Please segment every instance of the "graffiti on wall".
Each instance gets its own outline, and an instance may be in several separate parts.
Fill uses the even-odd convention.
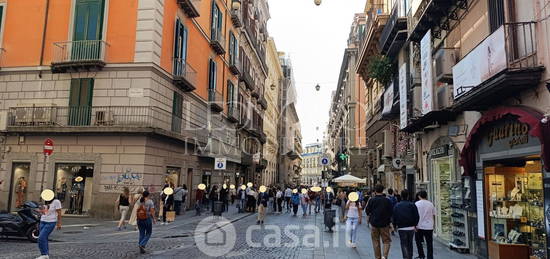
[[[115,174],[111,174],[103,175],[101,181],[101,192],[111,193],[115,193],[122,192],[124,187],[128,187],[131,193],[137,192],[139,188],[143,186],[143,174],[135,171],[131,168],[127,168],[123,173]]]

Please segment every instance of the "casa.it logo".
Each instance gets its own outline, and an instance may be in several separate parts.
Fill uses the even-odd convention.
[[[234,226],[230,221],[223,217],[218,217],[210,216],[200,221],[195,230],[194,237],[197,248],[205,255],[213,257],[220,257],[228,254],[234,248],[236,241],[236,231]]]

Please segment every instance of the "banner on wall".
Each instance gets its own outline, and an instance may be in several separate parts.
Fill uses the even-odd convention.
[[[421,58],[421,67],[422,89],[422,114],[426,114],[432,111],[434,106],[433,101],[433,76],[432,45],[431,30],[429,30],[422,39],[420,44]]]
[[[408,118],[407,101],[408,103],[407,94],[407,72],[406,63],[405,63],[400,67],[399,72],[399,88],[400,110],[400,129],[404,129],[408,124]]]

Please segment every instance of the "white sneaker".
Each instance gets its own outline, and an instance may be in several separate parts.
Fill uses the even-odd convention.
[[[351,243],[351,248],[356,248],[356,243]]]
[[[49,256],[47,255],[42,255],[36,258],[37,259],[49,259]]]

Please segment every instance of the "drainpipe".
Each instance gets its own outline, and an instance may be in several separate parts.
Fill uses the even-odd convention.
[[[43,65],[43,61],[45,45],[45,40],[47,28],[47,20],[49,13],[49,0],[46,0],[45,18],[44,19],[43,32],[42,37],[41,50],[39,66],[41,66]],[[38,75],[40,79],[41,77],[42,79],[42,70],[40,70]]]

